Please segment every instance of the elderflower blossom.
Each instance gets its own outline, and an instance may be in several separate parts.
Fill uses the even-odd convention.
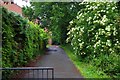
[[[106,45],[111,46],[112,45],[110,40],[107,40]]]
[[[109,25],[107,26],[106,26],[105,30],[110,31],[111,30]]]

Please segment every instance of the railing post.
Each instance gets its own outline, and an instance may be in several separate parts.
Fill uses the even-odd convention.
[[[54,80],[54,68],[52,71],[52,80]]]

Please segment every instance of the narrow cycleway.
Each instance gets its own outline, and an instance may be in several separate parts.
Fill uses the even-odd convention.
[[[35,65],[35,66],[42,67],[54,67],[54,78],[82,78],[82,77],[77,69],[71,61],[66,54],[63,49],[62,49],[58,46],[52,46],[48,48],[47,53],[47,54],[43,56],[40,60],[41,61],[38,61]],[[28,73],[26,73],[26,75],[27,77]],[[29,72],[29,74],[33,74],[31,73]]]

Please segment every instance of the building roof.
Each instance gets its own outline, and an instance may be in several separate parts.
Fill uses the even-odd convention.
[[[0,4],[4,7],[11,11],[19,14],[22,15],[22,8],[16,4],[13,3],[15,2],[9,2],[13,0],[2,0],[1,2],[0,0]]]

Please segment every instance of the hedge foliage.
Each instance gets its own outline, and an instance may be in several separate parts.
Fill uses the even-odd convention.
[[[40,26],[31,22],[28,20],[24,18],[19,15],[12,12],[7,11],[5,8],[2,8],[2,67],[12,67],[25,66],[25,65],[27,62],[35,57],[37,56],[35,55],[41,55],[43,52],[45,48],[46,44],[45,44],[47,40],[47,33],[43,31],[45,30],[41,28],[40,27]]]
[[[83,7],[78,13],[78,14],[75,19],[70,22],[70,25],[68,29],[69,30],[68,35],[67,42],[71,42],[71,44],[73,48],[76,55],[80,58],[88,62],[89,62],[98,67],[98,69],[103,71],[109,75],[113,77],[119,76],[120,78],[120,63],[119,65],[120,60],[119,55],[120,57],[120,27],[118,21],[119,23],[119,16],[120,18],[118,11],[116,4],[117,3],[111,2],[83,2],[79,4],[83,6]]]

